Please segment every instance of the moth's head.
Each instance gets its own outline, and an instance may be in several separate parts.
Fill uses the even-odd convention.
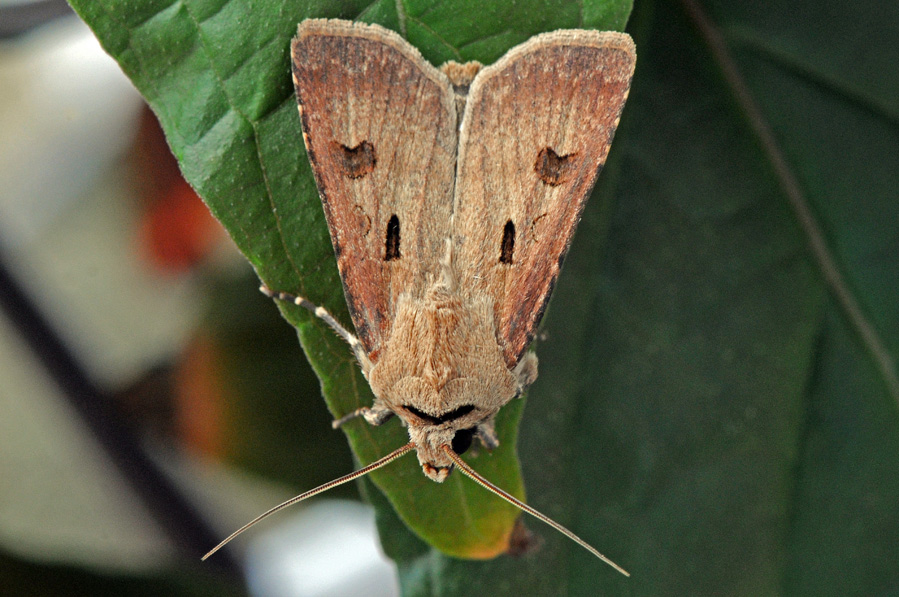
[[[486,420],[490,419],[495,413],[482,413],[472,405],[465,405],[441,414],[430,414],[411,406],[402,407],[401,415],[407,425],[411,442],[415,445],[419,460],[425,475],[436,482],[444,482],[453,468],[453,462],[442,447],[447,445],[457,454],[463,454],[469,449],[480,425]]]
[[[493,365],[482,367],[482,363],[475,365],[454,353],[440,340],[436,356],[422,357],[416,353],[385,356],[374,366],[368,378],[374,393],[392,413],[401,418],[409,433],[411,442],[415,445],[424,474],[434,481],[441,482],[447,478],[454,464],[442,449],[446,445],[457,454],[464,454],[470,447],[476,434],[488,450],[498,445],[493,428],[493,420],[500,408],[519,395],[522,389],[520,372],[507,369],[497,348]],[[453,332],[441,328],[433,334],[439,338],[452,337]],[[527,371],[536,371],[536,357],[525,359],[533,364]],[[492,324],[492,311],[486,311]]]

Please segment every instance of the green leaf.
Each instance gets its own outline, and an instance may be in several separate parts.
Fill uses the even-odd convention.
[[[485,521],[513,515],[458,474],[441,487],[424,478],[411,456],[392,465],[365,487],[377,510],[384,548],[399,563],[404,590],[409,595],[502,594],[594,594],[867,595],[895,592],[899,577],[899,392],[892,355],[899,353],[899,226],[899,44],[899,11],[893,3],[779,2],[759,6],[734,0],[639,2],[630,26],[639,50],[636,77],[614,147],[560,278],[538,349],[542,374],[530,393],[518,446],[531,504],[569,527],[633,573],[627,580],[539,523],[528,523],[546,542],[534,555],[477,562],[445,557],[407,531],[409,525],[435,545],[469,536],[455,507],[485,515]],[[620,28],[628,18],[630,2],[453,2],[300,3],[296,2],[122,2],[81,0],[72,3],[154,106],[185,172],[270,287],[303,292],[348,322],[330,243],[303,151],[289,77],[287,50],[297,22],[307,16],[340,16],[384,24],[403,33],[431,60],[492,60],[536,32],[562,27]],[[289,310],[333,412],[342,414],[371,398],[345,346],[304,313]],[[473,463],[488,477],[514,492],[521,491],[514,450],[518,410],[508,408],[501,428],[502,452]],[[354,425],[347,430],[359,460],[370,461],[405,442],[402,428]]]

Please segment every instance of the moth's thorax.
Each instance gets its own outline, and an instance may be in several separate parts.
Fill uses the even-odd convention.
[[[404,296],[399,299],[389,339],[373,368],[369,380],[375,395],[396,409],[408,404],[434,416],[467,404],[494,412],[514,396],[517,388],[517,378],[505,365],[501,348],[496,336],[492,302],[478,297],[467,299],[444,289],[440,295],[432,292],[420,299]]]
[[[376,396],[406,423],[426,473],[435,480],[443,480],[429,473],[428,466],[447,468],[452,464],[440,447],[451,444],[456,432],[477,427],[479,423],[491,419],[501,407],[515,397],[519,389],[517,376],[506,367],[497,337],[492,302],[480,297],[464,298],[441,284],[435,284],[423,298],[404,296],[399,299],[388,343],[371,371],[369,381]]]

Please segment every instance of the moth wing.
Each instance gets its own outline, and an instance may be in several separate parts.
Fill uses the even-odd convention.
[[[481,70],[472,82],[462,120],[454,208],[454,263],[461,289],[467,294],[495,297],[494,311],[498,334],[509,368],[519,361],[530,343],[541,318],[586,201],[604,163],[628,93],[636,56],[631,37],[621,33],[571,30],[540,35],[511,50],[495,64]]]
[[[394,32],[375,26],[335,20],[308,20],[301,23],[292,45],[292,68],[306,148],[324,208],[350,312],[360,340],[373,362],[388,337],[399,293],[422,294],[445,249],[444,242],[450,223],[457,142],[457,120],[452,89],[446,77],[423,59],[419,52]]]

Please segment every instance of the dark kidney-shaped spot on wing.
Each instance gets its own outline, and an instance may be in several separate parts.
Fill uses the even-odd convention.
[[[568,181],[575,175],[575,161],[576,153],[559,156],[551,147],[546,147],[539,151],[534,165],[534,169],[540,179],[546,184],[552,186],[556,186]]]
[[[332,155],[334,160],[338,165],[346,176],[352,179],[357,179],[362,178],[372,172],[376,164],[375,150],[372,144],[367,141],[364,141],[351,148],[336,142],[332,144]]]

